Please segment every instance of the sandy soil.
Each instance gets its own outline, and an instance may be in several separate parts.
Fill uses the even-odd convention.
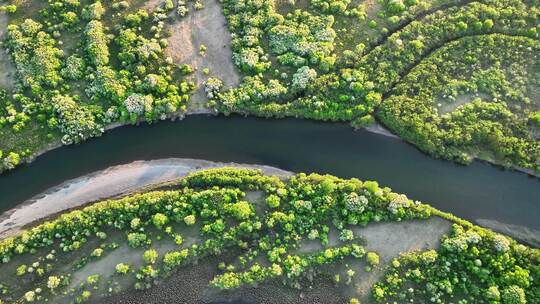
[[[380,257],[381,265],[388,265],[392,259],[398,257],[400,253],[438,248],[440,244],[440,238],[451,230],[452,223],[439,217],[433,217],[427,220],[399,222],[378,223],[369,225],[365,228],[359,228],[353,229],[356,235],[363,237],[367,242],[366,249],[370,251],[374,251],[378,253]],[[370,272],[359,270],[358,277],[362,278],[355,283],[355,291],[362,295],[365,300],[373,284],[380,280],[384,273],[384,267],[379,267]]]
[[[475,222],[479,225],[500,233],[508,235],[529,245],[540,249],[540,231],[523,226],[503,223],[495,220],[485,219],[477,219]]]
[[[240,83],[240,77],[232,61],[232,51],[230,46],[231,38],[221,6],[218,0],[204,0],[205,9],[199,10],[195,10],[190,2],[190,10],[187,16],[178,19],[171,27],[172,31],[172,35],[169,39],[170,44],[166,51],[167,55],[171,57],[177,65],[188,64],[197,69],[191,77],[193,81],[197,84],[198,88],[191,98],[188,110],[192,112],[197,112],[204,108],[207,100],[203,85],[208,77],[216,77],[222,80],[226,88],[236,86]],[[198,53],[201,45],[207,46],[206,54],[202,56]],[[205,68],[209,68],[210,72],[208,76],[201,71]]]
[[[336,287],[326,276],[318,276],[301,290],[292,289],[282,285],[279,281],[268,282],[257,287],[246,287],[230,292],[220,292],[208,287],[208,281],[217,273],[216,266],[217,261],[213,261],[205,261],[200,264],[186,267],[147,291],[141,292],[126,291],[103,302],[106,303],[251,303],[346,303],[350,297],[363,293],[362,303],[369,303],[368,290],[384,273],[384,267],[377,268],[370,272],[363,271],[365,264],[361,263],[338,266],[337,271],[343,266],[343,270],[353,268],[358,273],[352,285]],[[439,238],[451,228],[451,222],[435,217],[428,220],[371,224],[365,228],[359,228],[354,232],[367,240],[366,250],[378,252],[381,258],[381,265],[386,265],[400,253],[415,250],[422,250],[439,247]],[[337,243],[337,238],[330,243]]]
[[[344,278],[347,270],[352,268],[357,273],[352,284],[344,288],[343,292],[351,297],[361,297],[363,304],[369,297],[369,293],[373,284],[381,278],[385,269],[384,265],[388,265],[394,258],[398,257],[401,253],[422,250],[435,249],[439,247],[440,243],[440,238],[445,234],[449,232],[452,225],[450,221],[437,217],[433,217],[426,220],[417,220],[397,222],[390,222],[372,223],[365,227],[361,227],[355,226],[351,227],[356,237],[365,240],[366,244],[365,247],[367,251],[373,251],[379,254],[382,267],[374,268],[370,273],[364,270],[365,262],[352,261],[349,265],[342,265],[338,266],[338,272],[342,273]],[[297,252],[304,253],[308,253],[322,250],[323,248],[319,241],[305,241]],[[339,246],[343,244],[339,239],[339,232],[335,229],[331,229],[329,236],[329,246]]]
[[[76,208],[101,199],[120,196],[151,185],[162,183],[183,177],[194,171],[204,169],[229,166],[256,168],[262,169],[265,174],[287,176],[292,173],[271,167],[255,165],[242,165],[231,163],[218,163],[209,161],[188,159],[174,159],[168,159],[145,161],[136,161],[132,163],[113,167],[71,180],[49,190],[14,209],[0,215],[0,238],[16,234],[21,228],[34,222],[65,210]]]
[[[150,12],[154,11],[160,4],[164,2],[163,0],[150,0],[145,2],[142,8]]]
[[[439,116],[440,115],[441,115],[455,111],[458,108],[463,105],[467,104],[471,102],[476,98],[480,98],[484,100],[491,100],[491,97],[486,94],[481,93],[477,95],[459,95],[454,102],[450,102],[447,100],[441,101],[440,104],[441,105],[438,109]]]
[[[14,86],[14,79],[15,67],[11,61],[11,59],[4,48],[0,43],[0,88],[8,88]],[[8,17],[4,13],[0,13],[0,42],[3,41],[6,35],[8,22]]]
[[[365,127],[365,128],[367,131],[381,135],[382,135],[398,139],[401,139],[396,135],[391,132],[382,125],[378,123],[374,123],[374,124]]]

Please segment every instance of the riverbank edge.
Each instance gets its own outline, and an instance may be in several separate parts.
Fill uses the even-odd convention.
[[[136,161],[122,165],[114,166],[101,170],[73,179],[68,180],[41,193],[0,215],[0,222],[8,218],[13,212],[27,208],[32,208],[32,204],[38,199],[61,190],[71,185],[83,182],[108,171],[112,171],[116,168],[123,168],[127,169],[134,164],[162,164],[165,162],[173,162],[178,165],[190,166],[192,167],[189,171],[182,175],[167,181],[142,185],[127,191],[123,191],[104,197],[99,196],[99,193],[94,194],[93,198],[84,202],[71,202],[69,207],[63,208],[61,210],[43,214],[41,218],[18,224],[0,232],[0,240],[16,236],[23,231],[59,216],[64,213],[85,208],[90,205],[106,200],[117,199],[135,194],[158,190],[165,189],[174,185],[191,173],[214,168],[222,168],[226,167],[254,169],[259,169],[266,175],[278,176],[279,178],[286,179],[297,174],[296,172],[287,171],[276,167],[266,165],[217,162],[205,160],[185,158],[168,158],[164,159],[145,161]],[[522,243],[536,248],[540,248],[540,235],[538,235],[538,231],[517,225],[507,224],[493,220],[477,219],[472,222],[456,216],[449,212],[442,211],[433,207],[428,203],[422,203],[430,208],[432,215],[448,220],[466,227],[478,227],[506,235]]]
[[[431,158],[438,159],[419,149],[413,144],[402,139],[399,135],[395,134],[381,123],[377,121],[374,124],[362,127],[351,127],[355,130],[365,130],[371,133],[392,138],[396,140],[402,141],[413,147],[418,151]],[[514,166],[506,166],[491,159],[484,159],[475,156],[472,160],[488,164],[503,170],[510,170],[524,174],[532,178],[536,178],[540,179],[540,173],[530,169]],[[180,121],[190,116],[201,115],[210,116],[227,115],[216,110],[206,108],[206,109],[189,110],[183,113],[175,113],[166,119],[173,121],[180,120]],[[43,154],[64,146],[61,142],[56,142],[28,157],[24,161],[24,163],[29,164]],[[118,128],[133,125],[138,126],[142,123],[146,122],[143,118],[134,124],[117,122],[106,126],[103,134],[108,131]],[[281,118],[272,118],[264,117],[242,113],[234,113],[243,116],[252,116],[254,117],[278,120]],[[295,119],[310,120],[309,119],[298,117],[290,117]],[[446,159],[442,159],[456,164],[458,163]],[[8,171],[1,172],[0,170],[0,175]],[[319,121],[324,123],[326,121]],[[92,138],[87,139],[91,140]]]
[[[11,215],[18,211],[22,212],[26,209],[30,209],[34,208],[34,204],[42,198],[60,191],[71,186],[85,183],[95,177],[103,175],[107,178],[107,173],[111,173],[120,170],[127,171],[135,166],[154,165],[154,166],[173,165],[189,167],[190,169],[185,173],[166,181],[147,184],[142,184],[130,190],[123,190],[113,194],[103,196],[102,193],[94,193],[91,198],[85,201],[72,201],[66,203],[67,207],[52,211],[40,214],[39,218],[11,223],[6,229],[0,231],[0,240],[6,238],[18,235],[21,232],[60,215],[67,212],[80,209],[98,202],[112,199],[116,199],[140,193],[154,190],[172,185],[194,172],[208,169],[228,167],[239,168],[257,169],[261,170],[263,174],[277,176],[281,178],[286,178],[295,174],[295,173],[266,165],[217,162],[205,160],[185,158],[168,158],[166,159],[144,161],[136,161],[125,164],[114,166],[72,179],[66,181],[50,188],[25,201],[0,215],[0,223],[9,220]]]

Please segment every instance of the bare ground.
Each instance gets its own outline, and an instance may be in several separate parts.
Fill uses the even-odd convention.
[[[145,2],[142,8],[150,12],[155,10],[160,4],[164,2],[163,0],[150,0]]]
[[[432,217],[425,220],[416,220],[397,222],[390,222],[372,223],[365,227],[354,226],[349,228],[354,232],[355,237],[363,239],[366,243],[365,247],[367,251],[372,251],[377,253],[380,258],[380,266],[375,268],[368,272],[364,269],[366,265],[364,261],[352,260],[347,263],[343,263],[337,266],[337,272],[341,274],[342,278],[346,277],[346,272],[350,269],[354,270],[356,274],[350,285],[347,285],[342,292],[351,297],[361,298],[363,304],[369,302],[371,288],[373,284],[380,280],[391,261],[402,253],[435,249],[439,247],[441,237],[449,232],[452,224],[450,221],[437,217]],[[298,251],[304,253],[312,252],[322,250],[323,248],[319,241],[305,241]],[[329,235],[329,246],[339,246],[344,244],[339,241],[339,232],[335,229],[331,229]]]
[[[480,98],[484,100],[489,100],[492,98],[486,94],[485,94],[480,93],[476,95],[470,94],[465,94],[457,96],[456,100],[454,102],[450,102],[447,100],[445,100],[436,105],[439,106],[438,112],[440,116],[441,115],[452,112],[456,110],[463,105],[470,103],[476,98]]]
[[[366,250],[375,251],[380,255],[381,265],[370,272],[364,270],[365,262],[347,260],[340,264],[332,266],[331,273],[340,273],[343,279],[346,271],[353,268],[356,273],[355,277],[350,285],[334,285],[329,277],[325,275],[316,276],[312,282],[305,282],[302,289],[298,290],[283,286],[279,280],[269,282],[253,287],[245,287],[229,292],[221,292],[209,287],[208,283],[214,275],[218,274],[215,260],[202,262],[197,265],[187,266],[145,292],[127,291],[106,300],[103,303],[279,303],[322,303],[329,304],[345,303],[352,297],[361,298],[361,303],[371,303],[369,291],[372,285],[384,275],[386,265],[401,253],[418,250],[424,250],[438,247],[440,238],[450,230],[451,222],[436,217],[427,220],[370,224],[367,228],[359,228],[355,230],[356,234],[367,240]],[[335,236],[330,239],[331,246],[338,245],[339,241]],[[313,250],[315,246],[306,246]]]
[[[176,21],[171,27],[172,35],[169,39],[169,46],[166,50],[167,55],[171,57],[176,64],[189,64],[196,70],[191,77],[198,87],[196,91],[191,98],[188,107],[188,111],[195,112],[206,109],[207,98],[204,89],[204,82],[210,77],[216,77],[222,80],[226,88],[236,86],[240,83],[240,77],[232,61],[231,38],[227,28],[227,23],[222,11],[221,4],[216,0],[207,0],[203,2],[205,6],[203,10],[195,10],[191,4],[188,15]],[[203,56],[199,55],[200,45],[206,46],[206,54]],[[203,69],[207,67],[210,71],[209,75],[204,75]]]
[[[402,253],[432,249],[437,249],[440,244],[440,240],[442,236],[450,231],[452,224],[450,221],[437,217],[433,217],[426,220],[420,220],[401,222],[393,222],[372,224],[364,228],[353,229],[355,234],[365,238],[367,242],[366,249],[370,251],[374,251],[379,254],[381,265],[388,265],[391,261]],[[365,300],[368,298],[372,285],[381,279],[385,272],[385,267],[376,267],[373,271],[367,272],[360,270],[357,275],[357,278],[362,278],[354,282],[355,293]]]

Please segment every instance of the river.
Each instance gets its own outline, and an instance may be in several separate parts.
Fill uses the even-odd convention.
[[[45,153],[33,162],[0,176],[0,214],[40,193],[67,180],[115,165],[123,164],[138,160],[146,160],[175,157],[203,159],[217,161],[268,165],[291,171],[327,173],[342,177],[357,177],[363,180],[376,180],[381,184],[442,210],[473,221],[481,219],[540,230],[540,179],[516,171],[506,170],[481,162],[474,162],[468,166],[461,166],[448,161],[436,160],[398,139],[368,132],[364,130],[354,131],[349,125],[338,123],[325,123],[295,119],[273,120],[254,118],[194,115],[177,122],[166,121],[151,125],[121,127],[108,132],[102,137],[90,140],[82,145],[64,147]]]

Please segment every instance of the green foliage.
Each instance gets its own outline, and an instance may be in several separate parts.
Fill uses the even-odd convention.
[[[419,300],[424,299],[433,299],[444,302],[463,300],[469,300],[481,303],[533,303],[538,301],[538,282],[530,271],[534,271],[538,266],[538,250],[528,248],[493,232],[476,227],[468,228],[455,224],[452,233],[443,239],[441,247],[438,251],[429,251],[403,255],[386,275],[385,279],[376,284],[374,291],[374,297],[378,302]]]
[[[10,14],[14,14],[17,10],[17,6],[15,5],[7,5],[3,6],[0,6],[0,13],[3,12],[5,12]]]
[[[535,69],[536,63],[531,63],[532,54],[540,50],[540,45],[531,39],[496,35],[466,38],[452,43],[436,52],[410,72],[395,89],[395,94],[383,103],[381,109],[381,117],[388,126],[404,138],[414,143],[423,150],[437,156],[463,161],[467,161],[481,150],[493,159],[503,163],[536,170],[539,166],[540,146],[529,126],[535,126],[526,117],[530,102],[526,87],[538,85],[535,78],[527,78],[528,71],[520,66],[529,66],[530,71]],[[481,95],[482,99],[476,99],[445,114],[438,114],[434,104],[441,94],[445,100],[438,101],[450,105],[463,95]],[[465,57],[479,65],[474,72],[468,72],[470,63],[458,61]],[[512,67],[503,72],[501,65]],[[511,83],[508,79],[514,79],[516,83]]]
[[[149,242],[147,235],[143,233],[129,233],[128,236],[128,242],[130,246],[134,248],[139,247],[141,247],[149,244],[150,240]]]
[[[152,249],[148,250],[146,250],[143,255],[143,259],[145,263],[149,264],[153,264],[157,261],[158,257],[158,254],[156,250]]]
[[[90,60],[93,65],[97,67],[107,65],[109,62],[109,56],[108,39],[105,33],[105,30],[102,23],[97,20],[91,20],[87,25],[85,30],[86,42],[86,51]]]
[[[20,161],[14,161],[13,157],[1,160],[0,171],[12,168],[17,163],[32,159],[35,154],[46,148],[59,143],[68,144],[81,142],[91,137],[101,135],[106,126],[115,123],[162,120],[185,111],[189,93],[194,86],[174,75],[179,70],[162,50],[168,45],[164,35],[163,14],[157,13],[152,20],[147,10],[140,10],[120,18],[105,13],[112,9],[125,8],[127,3],[80,2],[76,0],[46,2],[37,14],[31,9],[22,13],[16,12],[7,27],[5,47],[16,67],[17,82],[5,91],[0,89],[0,121],[1,147],[6,157],[11,151],[20,157]],[[144,96],[143,111],[134,111],[126,106],[125,100],[131,96]],[[14,6],[2,6],[2,10],[13,11]],[[115,19],[112,27],[109,20],[101,20],[105,17]]]
[[[90,137],[100,135],[103,131],[103,127],[96,122],[91,107],[85,106],[77,105],[73,98],[69,96],[58,95],[52,98],[54,111],[58,119],[58,126],[64,135],[62,138],[62,143],[67,144],[78,143]]]
[[[367,255],[367,262],[372,266],[378,266],[380,263],[380,259],[378,254],[374,252],[368,252]]]
[[[185,219],[183,219],[186,225],[190,226],[194,225],[196,221],[196,217],[193,215],[188,215],[183,218]]]
[[[104,13],[105,13],[105,9],[100,1],[97,1],[89,5],[82,10],[82,18],[85,20],[100,20]]]
[[[161,213],[157,213],[153,215],[152,220],[153,224],[158,228],[163,228],[168,222],[169,221],[167,216]]]
[[[122,263],[115,265],[115,269],[118,274],[124,274],[124,275],[128,273],[130,269],[129,265]]]
[[[279,196],[272,194],[266,198],[267,205],[271,208],[278,208],[280,205],[280,200]]]
[[[535,129],[530,133],[523,124],[524,116],[536,107],[532,91],[538,86],[536,48],[526,48],[536,43],[520,36],[537,37],[538,14],[537,5],[516,0],[506,1],[483,1],[464,5],[448,1],[439,2],[397,1],[380,1],[381,10],[370,13],[374,15],[358,35],[349,33],[356,21],[338,15],[361,17],[369,4],[363,4],[354,10],[342,10],[350,3],[337,1],[311,1],[311,10],[294,10],[283,15],[276,13],[269,2],[236,4],[228,1],[224,2],[225,12],[234,35],[233,48],[237,65],[250,74],[265,73],[245,78],[240,86],[211,96],[216,109],[227,114],[236,112],[267,117],[301,117],[320,120],[349,121],[356,127],[369,126],[377,118],[393,131],[425,152],[464,163],[478,157],[506,165],[538,170],[538,140]],[[517,115],[508,117],[503,109],[489,109],[491,115],[484,115],[487,105],[476,105],[462,113],[451,113],[455,117],[448,118],[433,112],[439,102],[439,95],[456,97],[453,93],[467,90],[477,94],[484,91],[495,92],[497,103],[508,103],[509,111]],[[506,63],[506,55],[515,52],[530,62]],[[433,57],[452,53],[455,69],[451,69],[452,64]],[[278,60],[262,70],[254,68],[273,56]],[[497,67],[483,74],[474,68],[478,65],[485,67],[491,64]],[[352,43],[344,37],[368,36],[359,43]],[[473,78],[448,83],[451,75]],[[289,88],[284,90],[272,90],[271,81]],[[483,123],[478,125],[467,124],[477,116]],[[269,37],[268,46],[260,41],[265,34]],[[335,54],[335,48],[343,49],[341,58]],[[375,33],[378,38],[370,40],[370,33]],[[496,129],[493,136],[488,134],[488,129]],[[417,73],[421,68],[425,69],[425,76]],[[492,72],[510,70],[504,74]],[[529,125],[534,127],[534,115]],[[489,57],[487,63],[481,57]],[[290,67],[299,68],[296,73]],[[432,70],[440,66],[442,71]]]
[[[86,65],[84,59],[76,55],[72,55],[67,58],[65,67],[62,70],[62,72],[63,76],[69,79],[74,80],[79,80],[83,78],[86,67]]]
[[[7,46],[11,52],[14,61],[17,67],[18,75],[24,86],[28,87],[36,94],[43,94],[45,89],[57,87],[62,82],[62,78],[59,72],[61,66],[61,62],[60,58],[64,53],[56,47],[56,42],[48,33],[44,32],[42,24],[31,19],[26,19],[21,25],[9,25],[7,35]]]
[[[170,271],[180,266],[185,261],[189,254],[189,251],[186,249],[184,249],[180,251],[175,251],[169,252],[164,255],[163,262],[164,264],[165,270]]]
[[[62,215],[58,218],[22,232],[19,236],[0,241],[0,259],[6,264],[14,263],[18,258],[44,252],[59,245],[65,252],[80,251],[75,256],[81,256],[85,243],[98,239],[97,232],[108,230],[127,234],[127,244],[132,247],[149,246],[155,236],[152,230],[176,237],[170,225],[186,223],[192,225],[198,222],[201,236],[195,243],[184,248],[167,252],[160,258],[156,249],[146,249],[143,254],[144,265],[132,273],[128,264],[120,263],[113,270],[120,275],[135,275],[135,289],[149,289],[155,280],[179,268],[208,256],[220,256],[228,252],[237,254],[238,263],[220,266],[220,271],[209,283],[216,288],[227,290],[247,285],[255,286],[266,281],[276,279],[292,286],[297,286],[321,269],[333,269],[322,266],[361,260],[368,265],[367,270],[380,265],[381,260],[375,252],[366,252],[363,246],[355,242],[352,227],[376,221],[396,221],[425,218],[438,211],[420,203],[412,203],[405,195],[394,193],[374,182],[364,182],[354,179],[346,180],[327,175],[297,174],[284,182],[275,177],[265,176],[258,170],[222,168],[200,171],[189,175],[173,189],[166,191],[155,191],[97,203]],[[536,302],[539,285],[536,279],[538,252],[505,237],[464,222],[455,224],[451,234],[442,238],[440,249],[406,254],[392,261],[388,274],[373,289],[375,299],[381,302],[407,302],[411,299],[436,299],[454,301],[459,298],[501,300],[506,303]],[[261,191],[272,201],[277,197],[281,203],[261,212],[253,203],[246,201],[246,190]],[[53,266],[49,266],[47,274],[49,290],[59,294],[65,291],[68,275],[61,273]],[[298,253],[298,248],[304,239],[320,240],[322,248],[308,253]],[[329,222],[341,232],[339,244],[328,247]],[[26,277],[32,272],[26,263],[13,267],[19,276]],[[94,258],[104,257],[102,247],[92,249]],[[349,269],[345,283],[349,284],[356,271]],[[12,294],[22,296],[28,291],[16,289]],[[49,261],[56,260],[55,255],[45,257]],[[32,269],[40,267],[34,262]],[[36,297],[44,295],[27,294]]]

